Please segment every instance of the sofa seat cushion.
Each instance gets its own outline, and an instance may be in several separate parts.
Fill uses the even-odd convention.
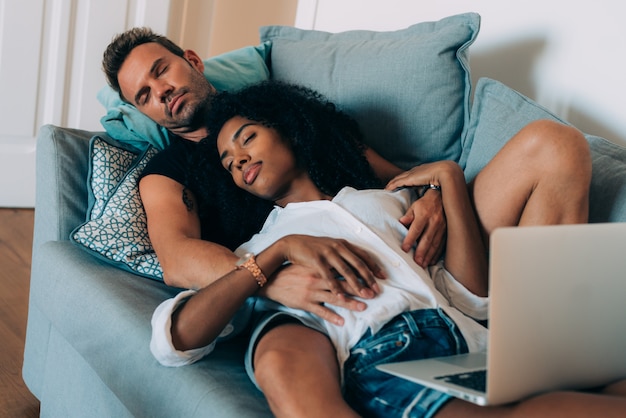
[[[48,242],[40,247],[33,264],[33,277],[31,285],[31,301],[48,319],[55,328],[129,410],[137,416],[213,416],[256,417],[271,416],[263,396],[250,381],[244,368],[245,342],[236,339],[220,344],[212,355],[193,365],[179,368],[167,368],[159,365],[150,352],[150,318],[157,305],[177,291],[155,281],[136,280],[136,276],[112,267],[93,257],[89,257],[77,247],[66,241],[62,242]],[[178,400],[171,403],[169,398]]]

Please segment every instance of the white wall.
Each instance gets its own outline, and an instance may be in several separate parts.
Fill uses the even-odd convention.
[[[136,25],[149,25],[162,32],[166,31],[170,0],[0,0],[0,193],[0,207],[33,207],[35,192],[35,159],[36,137],[41,125],[48,124],[92,130],[102,130],[99,120],[105,109],[96,101],[96,93],[106,83],[101,68],[102,53],[114,34]]]
[[[421,21],[437,20],[446,16],[472,11],[482,15],[481,31],[471,50],[471,68],[474,81],[483,76],[497,79],[537,101],[586,132],[626,145],[626,76],[624,76],[626,35],[623,20],[626,15],[626,3],[613,0],[598,0],[594,2],[573,2],[569,0],[529,0],[522,2],[495,0],[452,0],[428,2],[417,0],[300,0],[296,26],[334,32],[355,29],[390,30],[402,28]]]
[[[472,77],[490,76],[504,82],[554,111],[586,132],[601,136],[626,145],[626,108],[623,97],[626,92],[626,79],[622,74],[625,61],[623,49],[626,44],[626,30],[622,29],[621,20],[626,14],[626,4],[615,0],[598,0],[592,4],[564,0],[528,0],[524,2],[511,2],[500,0],[450,0],[435,2],[414,0],[299,0],[295,26],[334,32],[353,29],[394,30],[427,20],[436,20],[449,15],[470,11],[478,12],[483,16],[481,32],[471,50]],[[94,96],[104,82],[100,62],[102,52],[114,34],[136,25],[147,25],[170,36],[175,32],[190,43],[182,47],[196,48],[197,41],[204,46],[211,31],[207,24],[211,16],[198,20],[197,7],[212,13],[217,0],[0,0],[0,154],[0,207],[31,207],[34,203],[34,170],[35,139],[40,126],[47,123],[90,130],[102,130],[99,121],[104,111]],[[298,0],[273,0],[275,4],[286,2]]]
[[[106,84],[101,68],[102,53],[114,35],[135,26],[148,26],[180,43],[183,48],[195,49],[206,56],[224,52],[224,48],[234,48],[258,43],[258,26],[265,24],[293,24],[297,0],[44,0],[0,0],[0,105],[0,207],[33,207],[35,198],[35,157],[37,132],[43,123],[94,131],[102,131],[100,120],[105,111],[96,98],[96,93]],[[241,10],[247,10],[242,21]]]
[[[298,4],[298,0],[172,0],[172,7],[170,11],[170,23],[168,29],[168,36],[184,48],[194,50],[203,57],[213,56],[246,46],[259,44],[258,30],[261,25],[293,25]]]

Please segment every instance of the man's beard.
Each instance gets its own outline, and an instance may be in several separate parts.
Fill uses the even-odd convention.
[[[185,107],[179,114],[174,123],[181,129],[187,131],[192,131],[198,129],[206,124],[206,118],[211,107],[212,95],[208,93],[201,101],[194,103],[187,104]]]
[[[190,132],[198,129],[204,126],[206,122],[206,118],[211,108],[211,104],[214,93],[212,87],[204,77],[204,75],[199,73],[195,73],[189,87],[184,88],[193,99],[188,103],[185,103],[176,116],[170,115],[171,120],[168,126],[163,126],[168,129],[180,132]]]

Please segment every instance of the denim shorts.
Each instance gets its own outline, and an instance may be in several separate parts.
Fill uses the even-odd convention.
[[[440,309],[427,309],[402,313],[391,320],[373,336],[369,330],[352,349],[350,356],[344,367],[345,398],[352,408],[365,417],[432,417],[451,397],[441,392],[427,388],[419,384],[380,371],[374,367],[382,363],[412,360],[465,353],[468,351],[466,342],[454,322]]]

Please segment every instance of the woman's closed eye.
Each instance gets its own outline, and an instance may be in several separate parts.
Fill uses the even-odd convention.
[[[233,159],[234,158],[227,158],[229,159],[224,159],[222,160],[222,164],[225,169],[230,172],[232,171]]]
[[[242,137],[242,145],[246,145],[256,137],[256,133],[253,132],[249,134]]]

